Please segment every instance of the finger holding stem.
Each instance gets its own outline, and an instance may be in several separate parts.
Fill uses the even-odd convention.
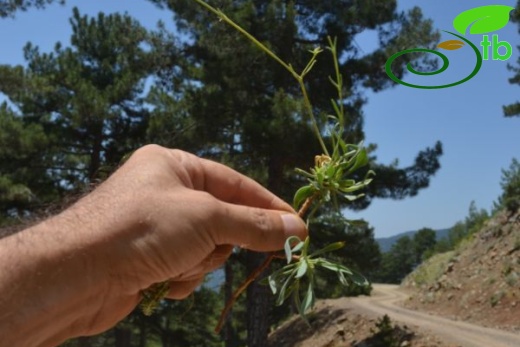
[[[228,301],[225,306],[221,313],[218,323],[215,329],[216,334],[220,332],[232,307],[236,301],[249,285],[268,268],[271,263],[273,259],[286,259],[284,255],[274,253],[270,253],[263,263],[251,273],[241,285],[237,288]],[[312,195],[311,197],[307,198],[302,206],[298,212],[298,216],[303,219],[303,218],[317,196],[318,195]],[[293,259],[298,260],[299,256],[293,255]]]

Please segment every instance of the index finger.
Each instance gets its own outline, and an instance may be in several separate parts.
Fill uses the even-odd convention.
[[[203,171],[203,189],[220,200],[230,203],[243,205],[267,209],[272,209],[286,211],[294,213],[295,212],[291,206],[265,188],[257,182],[222,164],[201,158],[201,164]]]

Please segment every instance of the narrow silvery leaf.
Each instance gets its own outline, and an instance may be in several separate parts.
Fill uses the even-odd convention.
[[[368,162],[368,157],[365,148],[361,148],[357,154],[354,165],[349,169],[349,173],[353,172],[359,168],[365,166]]]
[[[300,313],[303,314],[311,308],[313,307],[314,303],[314,295],[313,288],[311,284],[308,285],[307,291],[305,295],[301,304]]]
[[[350,269],[342,265],[329,262],[329,261],[320,258],[317,264],[323,268],[338,272],[340,271],[343,272],[348,275],[352,275],[353,273]]]
[[[311,257],[313,257],[326,253],[340,249],[345,246],[345,242],[337,242],[330,244],[323,248],[311,254]]]
[[[348,286],[349,284],[343,272],[342,271],[338,271],[338,273],[337,271],[338,277],[340,281],[344,286]]]
[[[280,292],[276,302],[277,307],[278,306],[282,305],[286,297],[286,291],[288,286],[292,279],[293,275],[291,273],[286,279],[280,290]]]
[[[295,281],[288,287],[283,298],[283,302],[291,295],[298,286],[298,281]]]
[[[300,251],[303,247],[305,243],[301,241],[302,242],[300,242],[293,247],[292,250],[293,253],[296,252]]]
[[[346,199],[350,201],[353,201],[364,195],[362,194],[358,195],[342,194],[342,196]]]
[[[298,262],[298,269],[295,278],[300,278],[306,274],[308,267],[307,261],[306,261],[303,259]]]
[[[351,280],[357,285],[360,286],[365,286],[369,285],[369,283],[367,279],[363,276],[358,273],[355,272],[350,275]]]
[[[302,256],[307,256],[307,254],[309,247],[310,242],[310,238],[311,237],[307,236],[304,242],[304,244],[302,252]]]
[[[273,295],[277,293],[277,283],[274,277],[271,275],[272,276],[268,276],[268,282],[271,290],[273,294]]]
[[[288,264],[291,262],[292,258],[292,248],[291,244],[294,242],[301,243],[302,241],[296,236],[289,236],[291,237],[287,238],[284,247],[284,249]]]

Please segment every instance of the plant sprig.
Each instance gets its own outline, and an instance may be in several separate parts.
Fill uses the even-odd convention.
[[[338,197],[351,201],[364,195],[359,192],[371,182],[374,173],[370,170],[360,182],[352,178],[355,171],[368,164],[368,154],[362,144],[355,145],[346,143],[343,138],[345,130],[345,116],[343,84],[337,53],[337,41],[329,37],[326,49],[331,53],[334,63],[335,77],[329,76],[329,80],[337,91],[337,97],[330,100],[335,114],[327,116],[334,124],[329,130],[331,146],[327,147],[320,131],[304,81],[305,76],[309,74],[317,62],[317,56],[324,51],[319,46],[310,51],[311,57],[301,73],[296,72],[292,65],[285,62],[268,48],[222,12],[202,0],[193,0],[217,16],[222,21],[230,25],[282,66],[297,80],[302,93],[305,110],[309,117],[314,132],[320,144],[323,153],[315,156],[315,166],[307,171],[296,168],[296,172],[307,179],[307,183],[294,194],[293,205],[299,216],[308,223],[319,207],[325,203],[332,202],[340,214]],[[314,306],[315,298],[314,288],[315,282],[315,272],[318,268],[336,272],[340,283],[346,286],[351,282],[363,286],[369,284],[365,278],[347,267],[323,258],[322,255],[339,249],[345,246],[343,242],[332,243],[314,252],[310,252],[311,242],[310,236],[303,240],[293,236],[286,240],[283,254],[271,253],[259,267],[252,272],[233,294],[223,310],[216,331],[220,331],[231,308],[241,293],[269,266],[273,259],[286,259],[287,264],[267,277],[264,282],[269,285],[273,294],[277,295],[276,304],[281,305],[292,296],[300,314],[304,317],[305,313]],[[160,298],[147,290],[143,292],[147,307],[153,307]],[[153,298],[151,304],[149,298]]]
[[[321,268],[336,272],[339,280],[345,286],[349,286],[348,278],[360,286],[368,285],[367,280],[350,269],[340,264],[335,263],[319,256],[340,249],[344,246],[344,242],[336,242],[329,245],[308,255],[311,238],[307,237],[304,242],[295,236],[292,236],[286,240],[284,249],[287,261],[287,265],[271,274],[267,277],[267,281],[274,295],[279,294],[275,305],[282,305],[286,299],[292,295],[299,313],[303,317],[305,317],[305,312],[314,306],[315,299],[314,288],[313,286],[315,269]],[[304,295],[302,300],[300,292],[304,278],[307,283],[307,289],[304,290]],[[294,252],[299,252],[299,255],[295,255]],[[296,262],[292,262],[295,258]]]

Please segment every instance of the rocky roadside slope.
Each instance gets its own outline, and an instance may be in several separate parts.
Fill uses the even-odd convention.
[[[464,242],[454,251],[434,256],[420,266],[404,280],[402,285],[412,292],[410,299],[404,303],[405,307],[491,327],[520,332],[520,211],[514,214],[502,212],[488,221],[480,231]]]
[[[309,326],[298,316],[294,316],[274,331],[269,338],[269,347],[462,347],[457,345],[446,343],[432,334],[424,331],[415,326],[410,326],[399,324],[384,316],[377,317],[351,307],[348,298],[320,300],[317,304],[314,313],[309,316]]]

